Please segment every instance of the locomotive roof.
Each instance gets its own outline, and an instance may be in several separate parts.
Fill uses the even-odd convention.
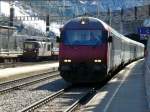
[[[112,33],[118,37],[119,38],[123,39],[123,40],[133,44],[136,44],[141,46],[144,47],[144,44],[141,43],[133,40],[121,34],[114,29],[110,26],[104,22],[98,19],[96,19],[102,23],[106,30]]]
[[[112,33],[118,37],[119,38],[123,39],[123,40],[128,42],[132,44],[136,44],[141,46],[144,47],[144,44],[141,43],[133,40],[127,37],[126,37],[118,32],[110,26],[101,20],[93,17],[79,17],[72,19],[65,24],[63,28],[64,29],[79,29],[80,26],[81,30],[83,28],[85,29],[87,25],[87,29],[103,29],[107,30],[107,31]],[[86,20],[84,21],[89,23],[87,24],[82,25],[81,22],[82,20]]]
[[[80,17],[72,19],[65,24],[63,28],[64,29],[80,29],[78,28],[83,29],[81,28],[86,29],[84,28],[91,29],[104,29],[103,25],[98,21],[96,20],[98,19],[91,18],[87,17],[89,18],[85,17]],[[85,24],[80,23],[83,21],[85,21]]]

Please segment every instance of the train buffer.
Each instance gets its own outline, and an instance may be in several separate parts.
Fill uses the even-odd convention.
[[[82,111],[105,112],[147,112],[149,111],[148,104],[147,100],[148,102],[147,93],[146,95],[147,88],[145,88],[145,68],[144,64],[145,64],[143,59],[140,60],[136,62],[134,62],[127,66],[122,70],[110,81],[109,81],[107,85],[106,85],[101,89],[98,92],[85,106],[81,107]]]

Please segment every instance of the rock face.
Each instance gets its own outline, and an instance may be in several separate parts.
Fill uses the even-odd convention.
[[[111,18],[111,26],[113,27],[120,32],[124,34],[131,33],[137,33],[137,27],[139,27],[143,25],[143,21],[144,19],[149,17],[149,10],[150,0],[105,0],[68,0],[50,1],[51,2],[45,1],[46,2],[42,1],[42,3],[40,0],[38,1],[32,1],[31,5],[35,6],[36,8],[43,9],[44,13],[46,12],[51,14],[51,21],[56,21],[64,23],[65,22],[69,19],[77,16],[86,14],[91,16],[95,16],[103,20],[104,21],[109,23],[109,18]],[[42,8],[45,7],[45,9]],[[110,10],[111,13],[109,13]],[[134,7],[136,6],[137,8]],[[120,10],[123,9],[122,11]]]
[[[138,28],[142,26],[143,26],[144,20],[150,17],[149,12],[150,12],[149,7],[148,5],[143,5],[145,6],[138,6],[135,10],[134,6],[133,8],[124,9],[122,17],[121,14],[119,11],[113,12],[112,17],[112,23],[114,23],[114,26],[113,27],[117,29],[115,30],[117,30],[124,34],[131,33],[138,33]],[[116,22],[121,23],[122,23],[122,25],[120,24],[116,24]],[[121,28],[122,27],[123,30],[121,30]],[[122,26],[120,27],[118,26]]]
[[[150,4],[150,0],[51,0],[53,1],[45,0],[46,1],[40,0],[35,0],[25,1],[27,0],[19,1],[19,0],[14,2],[14,6],[18,7],[20,11],[26,14],[26,15],[33,16],[44,16],[48,14],[50,14],[50,23],[57,22],[61,24],[65,23],[68,20],[72,18],[77,16],[86,14],[88,15],[97,17],[108,23],[109,23],[111,19],[111,26],[120,32],[124,34],[129,33],[137,33],[137,27],[139,27],[143,25],[143,20],[146,18],[150,17],[150,7],[149,9]],[[134,7],[136,6],[137,8]],[[122,11],[120,10],[123,9]],[[111,18],[110,20],[108,19]]]
[[[24,5],[24,8],[26,8],[26,12],[30,13],[32,16],[33,12],[32,10],[31,12],[31,8],[32,7],[38,9],[37,13],[39,13],[41,12],[45,14],[49,13],[53,16],[62,16],[62,15],[66,16],[70,16],[81,15],[85,13],[88,13],[93,14],[93,13],[97,14],[98,10],[100,12],[106,12],[108,11],[108,7],[111,11],[121,10],[122,8],[124,9],[128,9],[132,8],[136,6],[140,7],[141,6],[150,5],[150,1],[148,0],[50,0],[32,0],[28,1],[25,0],[21,1]],[[15,2],[16,5],[20,5],[20,3],[19,2]],[[32,6],[30,7],[27,6]]]

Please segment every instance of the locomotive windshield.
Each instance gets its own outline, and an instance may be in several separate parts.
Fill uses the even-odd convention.
[[[101,43],[105,41],[103,36],[102,35],[102,31],[98,30],[67,30],[65,33],[64,42],[65,44],[76,45],[96,45]]]
[[[25,42],[24,45],[24,49],[34,49],[38,47],[37,43],[33,42]]]

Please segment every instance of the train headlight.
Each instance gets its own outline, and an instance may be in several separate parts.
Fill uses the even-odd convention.
[[[65,59],[64,61],[65,63],[68,62],[70,63],[72,61],[69,59]]]
[[[68,60],[68,62],[71,62],[71,60]]]
[[[65,59],[64,62],[68,62],[69,61]]]
[[[101,60],[97,60],[97,62],[101,63]]]
[[[101,60],[99,59],[95,59],[94,62],[97,63],[101,63]]]
[[[94,60],[94,62],[97,62],[97,60]]]

